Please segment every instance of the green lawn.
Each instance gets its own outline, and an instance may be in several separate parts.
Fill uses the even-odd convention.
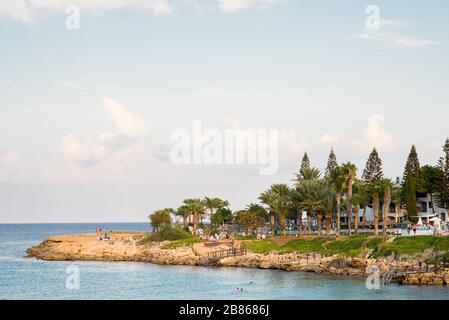
[[[374,256],[387,256],[393,253],[398,254],[404,254],[413,255],[421,253],[426,249],[431,248],[436,251],[443,252],[449,251],[449,237],[423,236],[416,236],[414,237],[400,237],[396,238],[393,242],[389,243],[382,243],[378,246]]]
[[[322,237],[321,237],[311,240],[293,240],[281,246],[280,245],[279,252],[282,253],[286,253],[297,252],[306,253],[321,252],[325,250],[323,246],[326,241],[326,238]]]
[[[174,249],[190,245],[197,243],[203,242],[198,238],[200,237],[192,237],[190,238],[173,241],[161,247],[161,249],[166,250]]]
[[[109,232],[105,231],[102,231],[102,233],[105,233],[109,235],[113,235],[128,234],[142,234],[142,232],[137,232],[121,231],[113,231]]]
[[[272,251],[276,251],[281,254],[297,252],[300,253],[320,253],[324,255],[340,254],[348,256],[356,256],[366,249],[374,249],[373,257],[387,256],[392,253],[401,254],[417,254],[422,252],[428,248],[432,248],[436,251],[445,252],[449,251],[449,237],[422,236],[410,237],[399,237],[390,243],[382,243],[382,237],[375,237],[363,235],[358,235],[342,240],[328,240],[324,237],[321,237],[309,240],[299,239],[292,240],[285,244],[281,245],[269,239],[257,241],[247,241],[243,243],[243,246],[256,253],[263,254],[267,254]]]

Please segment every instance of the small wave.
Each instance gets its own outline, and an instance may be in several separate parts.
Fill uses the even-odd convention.
[[[40,241],[32,240],[9,240],[5,241],[2,241],[2,244],[14,245],[27,244],[39,244]]]
[[[32,259],[29,259],[25,257],[9,256],[0,256],[0,261],[6,261],[17,262],[32,261]]]

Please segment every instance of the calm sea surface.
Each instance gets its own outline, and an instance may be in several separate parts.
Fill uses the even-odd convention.
[[[306,273],[234,268],[206,268],[175,266],[160,266],[142,263],[74,262],[47,262],[25,257],[25,251],[28,247],[39,244],[45,237],[52,235],[94,232],[97,224],[0,224],[0,299],[449,299],[449,287],[403,287],[395,285],[384,286],[379,290],[367,290],[363,279],[351,279]],[[149,225],[144,223],[106,223],[102,225],[104,230],[149,231]],[[79,268],[79,289],[71,290],[66,287],[67,278],[71,276],[65,272],[74,266]],[[237,287],[245,288],[243,292],[234,292]]]

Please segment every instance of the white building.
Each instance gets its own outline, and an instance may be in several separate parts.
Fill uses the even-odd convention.
[[[447,221],[448,219],[447,214],[445,208],[439,208],[434,198],[432,202],[432,196],[428,193],[417,193],[417,199],[418,215],[423,219],[429,219],[436,216],[443,221]],[[425,222],[427,220],[422,220]]]

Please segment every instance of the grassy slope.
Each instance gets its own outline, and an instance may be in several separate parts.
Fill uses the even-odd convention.
[[[174,249],[190,245],[193,245],[191,244],[202,242],[199,237],[192,237],[188,238],[179,240],[173,241],[161,247],[161,249],[165,250]]]
[[[374,256],[387,256],[393,253],[398,254],[403,254],[412,255],[421,253],[425,250],[431,248],[435,251],[441,252],[445,252],[449,251],[449,237],[421,236],[417,236],[415,237],[399,237],[394,241],[390,243],[382,243],[378,246]]]
[[[402,237],[396,238],[392,243],[383,243],[381,237],[371,237],[359,235],[347,239],[338,241],[332,240],[327,241],[324,237],[311,240],[293,240],[285,244],[281,245],[269,239],[257,241],[249,241],[244,243],[245,247],[254,252],[262,254],[266,254],[272,251],[276,251],[280,253],[291,253],[295,252],[302,253],[320,253],[325,255],[340,254],[348,256],[356,256],[366,249],[374,249],[374,257],[387,256],[392,253],[399,254],[418,254],[429,248],[440,252],[449,251],[449,237],[420,236],[412,237]]]

